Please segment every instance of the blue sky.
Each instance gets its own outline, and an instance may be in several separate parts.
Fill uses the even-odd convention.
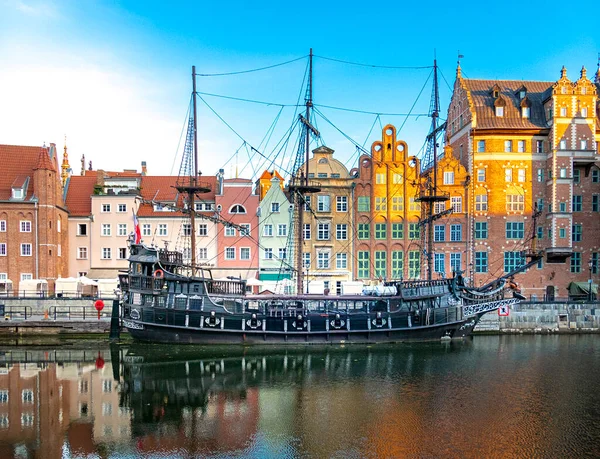
[[[563,64],[568,68],[570,78],[576,79],[583,64],[594,74],[600,45],[600,30],[591,17],[598,11],[597,2],[585,1],[567,9],[563,3],[497,2],[493,4],[433,2],[325,2],[304,5],[296,2],[180,2],[0,0],[0,143],[30,145],[53,142],[62,148],[66,134],[72,168],[79,174],[81,154],[97,168],[116,170],[138,168],[145,159],[151,174],[178,173],[180,142],[191,90],[191,66],[195,64],[198,73],[219,73],[258,68],[306,56],[311,46],[316,56],[383,66],[431,66],[435,49],[442,76],[440,83],[443,119],[454,80],[458,50],[465,56],[462,62],[463,73],[469,78],[556,80]],[[260,157],[248,155],[250,144],[272,158],[280,148],[276,146],[294,120],[294,109],[243,103],[203,95],[204,100],[235,130],[235,134],[200,100],[199,105],[200,170],[211,175],[223,166],[228,177],[236,173],[247,178],[271,165]],[[380,113],[408,114],[429,75],[430,69],[384,69],[347,65],[316,57],[314,63],[314,103]],[[302,60],[267,71],[234,76],[198,78],[198,91],[283,104],[295,104],[299,96],[307,61]],[[320,107],[321,111],[336,127],[318,116],[315,121],[322,134],[322,142],[336,151],[336,156],[352,168],[356,159],[356,147],[337,130],[368,148],[381,134],[380,123],[401,126],[406,117],[345,112]],[[398,136],[409,143],[409,152],[418,154],[429,126],[429,119],[410,117]],[[294,152],[295,133],[279,155],[275,167],[286,169]],[[412,113],[428,112],[431,84],[427,84]],[[281,114],[268,143],[262,141],[281,109]]]

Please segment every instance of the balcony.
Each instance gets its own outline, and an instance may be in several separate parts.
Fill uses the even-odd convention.
[[[564,263],[571,256],[573,251],[571,247],[549,247],[545,249],[546,257],[546,263]]]

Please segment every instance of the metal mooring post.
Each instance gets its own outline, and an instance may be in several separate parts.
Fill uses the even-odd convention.
[[[120,327],[119,308],[120,302],[119,297],[113,300],[112,308],[111,323],[109,337],[110,340],[118,340],[120,337]]]

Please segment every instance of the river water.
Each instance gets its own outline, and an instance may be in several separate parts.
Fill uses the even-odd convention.
[[[479,336],[465,342],[412,345],[273,349],[269,348],[159,346],[130,344],[110,347],[104,343],[70,343],[66,345],[0,346],[0,457],[161,457],[342,458],[463,457],[600,457],[600,335],[575,335],[571,336]]]

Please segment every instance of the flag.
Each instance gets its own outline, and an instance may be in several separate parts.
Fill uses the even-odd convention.
[[[134,243],[138,245],[141,241],[141,232],[139,222],[136,213],[135,213],[132,208],[134,223],[134,231],[135,239]]]

